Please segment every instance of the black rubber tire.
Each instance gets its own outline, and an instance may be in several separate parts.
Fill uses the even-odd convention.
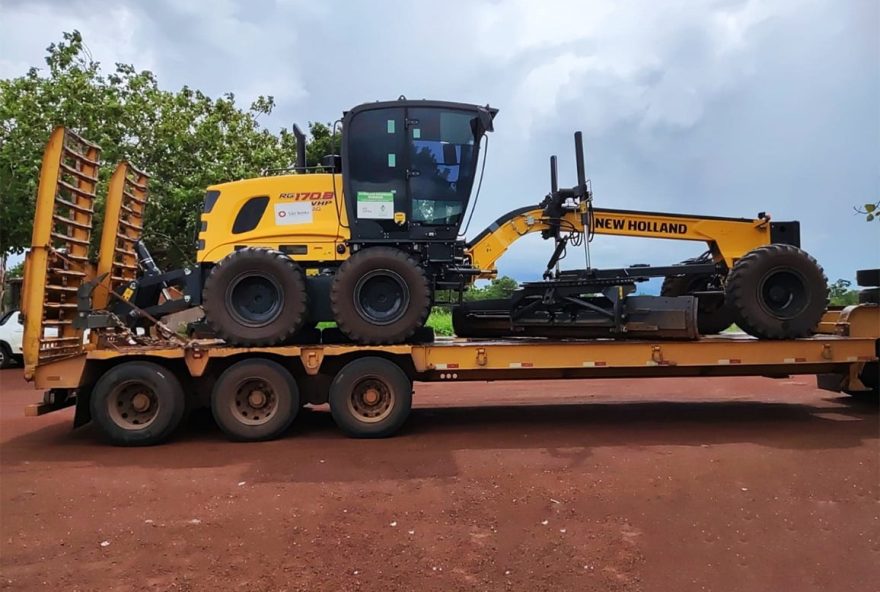
[[[209,273],[204,284],[202,299],[206,322],[218,336],[231,345],[250,346],[270,346],[283,344],[291,340],[304,323],[308,310],[308,300],[303,270],[288,256],[275,250],[256,248],[245,248],[232,253],[217,263]],[[236,291],[245,279],[251,279],[259,291],[248,294],[246,284],[239,293],[239,298],[261,307],[264,300],[270,302],[270,310],[265,314],[267,318],[259,318],[259,313],[244,311],[254,317],[248,319],[232,305]]]
[[[91,416],[107,440],[114,445],[123,446],[145,446],[159,444],[168,439],[181,423],[186,409],[186,396],[180,382],[173,372],[155,363],[143,361],[132,361],[122,363],[112,368],[100,377],[91,392],[89,401]],[[156,405],[155,417],[142,427],[135,427],[134,423],[126,421],[120,416],[115,418],[110,411],[110,404],[117,403],[136,388],[150,394],[151,404]]]
[[[858,294],[858,304],[880,304],[880,288],[874,287],[860,290]]]
[[[331,308],[339,329],[354,342],[364,344],[391,344],[404,342],[424,325],[430,312],[432,291],[427,275],[415,258],[398,249],[386,247],[370,247],[356,253],[341,265],[334,278],[330,293]],[[381,323],[370,319],[365,311],[359,311],[357,294],[367,280],[370,273],[400,286],[405,293],[401,298],[402,311],[391,317],[389,321]]]
[[[216,422],[229,439],[236,441],[261,441],[275,439],[284,433],[293,422],[301,406],[299,390],[293,376],[282,366],[275,361],[259,358],[252,358],[235,363],[224,371],[214,384],[211,395],[211,411]],[[249,407],[248,398],[240,389],[246,389],[249,384],[262,392],[268,387],[272,396],[268,398],[272,411],[270,415],[259,417],[266,407]]]
[[[856,275],[857,285],[861,287],[876,287],[880,286],[880,269],[867,269],[863,270],[857,270]]]
[[[698,299],[697,323],[699,334],[704,335],[713,335],[722,332],[734,323],[734,316],[732,310],[723,302],[719,304],[715,302]],[[680,276],[669,276],[664,279],[661,288],[661,296],[670,297],[689,295],[696,291],[703,291],[707,289],[712,278],[707,275],[684,275]]]
[[[726,284],[726,301],[733,311],[735,321],[747,334],[764,339],[787,339],[804,337],[811,334],[821,318],[828,304],[827,278],[816,260],[799,248],[785,244],[771,244],[754,249],[736,262],[728,276]],[[783,306],[773,302],[774,297],[787,299]],[[791,286],[790,291],[784,286]]]
[[[15,360],[8,345],[4,342],[0,342],[0,369],[6,369],[14,366]]]
[[[400,429],[410,414],[412,403],[412,382],[405,372],[395,363],[380,357],[366,357],[349,362],[336,375],[330,386],[329,401],[332,417],[339,428],[350,437],[361,438],[381,438],[390,436]],[[366,413],[359,413],[357,409],[365,409],[369,412],[362,396],[363,392],[371,388],[378,390],[380,398],[388,401],[386,408],[381,410],[382,416],[369,421],[365,419]],[[373,405],[382,405],[381,401]]]

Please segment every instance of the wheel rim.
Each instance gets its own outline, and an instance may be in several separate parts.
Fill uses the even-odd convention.
[[[230,401],[232,415],[240,422],[247,425],[261,425],[266,423],[274,417],[278,408],[278,396],[270,383],[262,379],[256,378],[251,378],[243,381],[236,387],[234,396]]]
[[[805,278],[797,271],[787,270],[775,270],[765,275],[759,288],[760,302],[762,308],[771,315],[780,319],[792,319],[799,315],[806,309],[810,302],[809,292]]]
[[[250,327],[261,327],[269,324],[279,316],[282,307],[283,293],[279,284],[273,277],[254,273],[239,274],[230,284],[226,296],[227,308],[235,319],[243,325]]]
[[[139,430],[144,429],[154,422],[158,414],[160,406],[159,400],[155,391],[145,384],[138,381],[129,381],[121,384],[113,390],[107,400],[107,407],[110,418],[118,426],[127,430]]]
[[[354,296],[355,306],[359,315],[375,325],[387,325],[395,322],[404,316],[409,306],[410,298],[409,288],[403,278],[393,270],[381,269],[369,272],[360,278],[355,287]]]
[[[356,384],[348,400],[348,409],[352,416],[365,423],[375,423],[383,420],[389,416],[394,407],[395,399],[393,390],[384,382],[376,378],[364,378]]]

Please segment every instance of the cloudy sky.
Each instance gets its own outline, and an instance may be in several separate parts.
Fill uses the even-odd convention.
[[[310,120],[331,121],[356,103],[399,96],[488,103],[501,109],[490,142],[486,178],[470,237],[504,211],[539,201],[548,189],[547,156],[559,153],[563,185],[574,181],[571,132],[583,129],[596,206],[749,217],[766,210],[777,219],[800,219],[804,247],[823,263],[831,279],[853,277],[855,268],[880,265],[880,223],[868,224],[851,207],[880,199],[880,3],[876,0],[681,1],[577,0],[449,0],[426,2],[297,0],[207,1],[165,0],[0,0],[0,77],[13,77],[42,62],[46,46],[67,30],[80,29],[94,57],[103,63],[124,62],[156,72],[161,85],[172,90],[186,84],[214,95],[231,90],[245,103],[259,94],[274,95],[278,108],[264,123],[274,128]],[[593,264],[605,266],[670,263],[702,252],[701,244],[597,236],[592,244]],[[553,247],[537,239],[521,241],[501,262],[501,271],[524,279],[538,273]]]

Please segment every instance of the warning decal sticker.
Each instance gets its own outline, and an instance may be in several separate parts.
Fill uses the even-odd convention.
[[[357,217],[363,219],[394,219],[394,192],[357,192]]]

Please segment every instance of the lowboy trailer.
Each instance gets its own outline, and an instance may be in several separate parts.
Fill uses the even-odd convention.
[[[543,379],[677,377],[816,374],[823,389],[877,397],[880,306],[871,303],[827,311],[812,337],[789,340],[761,340],[741,334],[724,334],[691,341],[517,338],[493,339],[426,339],[418,343],[375,346],[346,343],[337,332],[327,329],[306,344],[265,347],[235,347],[216,339],[197,339],[175,334],[158,317],[189,308],[178,286],[189,281],[189,271],[163,275],[142,252],[141,238],[148,177],[127,163],[119,164],[108,187],[99,253],[94,263],[88,252],[97,183],[98,147],[59,127],[47,146],[39,188],[32,245],[27,256],[23,294],[25,377],[44,393],[42,401],[26,407],[27,415],[39,415],[75,405],[74,427],[94,421],[112,444],[145,445],[163,442],[179,427],[187,409],[209,406],[220,428],[234,440],[262,440],[278,437],[291,425],[302,405],[328,403],[335,422],[346,434],[357,437],[391,436],[404,424],[411,409],[413,383]],[[148,324],[147,331],[126,329],[114,319],[113,300],[133,298],[126,286],[159,291],[158,304],[148,309],[128,306]]]

